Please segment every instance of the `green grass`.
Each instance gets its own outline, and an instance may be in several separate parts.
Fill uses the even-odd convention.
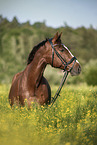
[[[0,145],[8,145],[12,144],[17,145],[96,145],[97,143],[97,87],[88,87],[84,85],[78,86],[64,86],[61,93],[59,98],[57,100],[52,108],[41,107],[34,104],[32,104],[32,106],[31,110],[28,110],[26,106],[22,108],[23,107],[19,108],[16,106],[12,109],[10,107],[8,100],[8,96],[9,86],[5,85],[1,85],[0,88]],[[52,86],[52,96],[54,96],[55,91],[56,93],[57,88],[56,86]]]

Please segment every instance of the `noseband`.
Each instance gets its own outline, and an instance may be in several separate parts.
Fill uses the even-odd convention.
[[[69,68],[68,72],[70,72],[73,68],[76,61],[77,60],[75,56],[71,58],[72,59],[68,62],[66,62],[66,61],[58,52],[55,48],[52,42],[52,39],[49,39],[49,43],[51,44],[52,48],[52,66],[53,68],[54,56],[54,52],[55,52],[57,56],[61,61],[64,66],[64,71],[66,71],[66,69],[70,63],[71,64],[74,60],[74,62],[71,68]]]

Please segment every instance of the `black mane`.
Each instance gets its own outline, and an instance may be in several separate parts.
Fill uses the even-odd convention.
[[[31,63],[35,55],[35,54],[40,47],[44,45],[45,45],[45,43],[49,40],[47,39],[43,41],[38,44],[39,45],[34,46],[28,57],[27,61],[27,65]]]

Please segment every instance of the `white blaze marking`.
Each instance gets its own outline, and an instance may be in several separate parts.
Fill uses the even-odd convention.
[[[67,47],[63,44],[62,45],[69,53],[73,58],[74,56]],[[57,46],[59,44],[56,44],[52,46]],[[76,60],[76,64],[77,62],[79,64],[78,60]]]
[[[63,44],[62,44],[64,48],[68,51],[71,56],[74,57],[74,56],[67,47]],[[79,63],[77,59],[76,62],[77,63]]]
[[[62,44],[64,48],[68,51],[71,56],[74,57],[74,56],[67,47],[63,44]]]

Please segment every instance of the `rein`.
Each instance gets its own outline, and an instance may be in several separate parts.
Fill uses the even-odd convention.
[[[49,42],[51,45],[52,46],[52,67],[53,67],[53,61],[54,61],[54,51],[56,53],[57,56],[61,61],[64,64],[64,75],[60,84],[60,85],[56,93],[55,94],[54,97],[52,98],[52,100],[51,100],[51,106],[50,106],[50,109],[52,106],[54,104],[57,98],[57,99],[65,82],[69,72],[71,72],[71,70],[72,70],[77,59],[76,58],[75,56],[71,58],[71,60],[69,62],[66,62],[66,60],[58,52],[55,48],[52,42],[52,39],[49,39]],[[67,66],[73,62],[73,64],[71,68],[69,68],[69,70],[66,70]],[[74,61],[74,62],[73,61]]]

